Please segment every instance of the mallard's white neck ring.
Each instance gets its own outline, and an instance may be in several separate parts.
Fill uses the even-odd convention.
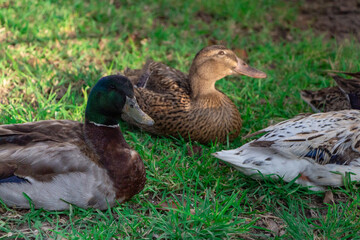
[[[96,126],[103,127],[118,128],[119,126],[119,124],[111,125],[106,125],[98,123],[92,121],[88,121],[91,123],[95,125]]]

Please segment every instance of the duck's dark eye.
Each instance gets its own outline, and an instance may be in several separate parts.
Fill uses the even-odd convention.
[[[116,89],[115,85],[112,85],[112,84],[108,87],[111,89]]]
[[[219,51],[218,54],[221,55],[225,55],[225,52],[223,51]]]

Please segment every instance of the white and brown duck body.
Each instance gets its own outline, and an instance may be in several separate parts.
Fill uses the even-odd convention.
[[[29,208],[29,201],[23,193],[29,197],[34,207],[54,210],[69,209],[69,203],[85,208],[93,208],[104,209],[114,205],[117,201],[121,203],[129,199],[143,189],[146,180],[144,164],[137,152],[130,148],[126,142],[118,125],[118,120],[122,112],[126,111],[133,115],[134,111],[140,114],[134,117],[139,120],[143,117],[143,124],[154,124],[151,119],[138,109],[134,95],[132,85],[128,79],[122,76],[109,76],[100,79],[90,93],[85,118],[85,123],[67,120],[52,120],[0,126],[0,198],[9,206],[20,208]]]
[[[273,177],[281,177],[288,182],[296,179],[296,182],[304,186],[312,186],[311,190],[322,190],[327,186],[342,186],[344,183],[344,178],[348,172],[353,181],[360,181],[360,111],[356,110],[345,110],[307,115],[301,115],[289,120],[270,126],[251,135],[251,136],[263,133],[267,133],[261,137],[233,150],[225,150],[212,154],[216,157],[231,164],[237,169],[247,175],[258,177],[260,172],[264,175],[270,175]]]
[[[256,78],[265,78],[266,74],[249,66],[243,61],[236,56],[234,52],[223,46],[215,45],[206,47],[197,53],[190,68],[189,75],[159,62],[149,61],[140,69],[131,70],[127,69],[124,74],[138,87],[135,90],[135,95],[140,107],[156,122],[152,127],[139,124],[125,117],[125,120],[145,130],[154,134],[178,137],[180,136],[187,140],[190,138],[191,140],[206,144],[212,141],[225,142],[229,136],[230,141],[237,137],[241,131],[242,122],[240,114],[235,104],[223,93],[215,88],[215,83],[219,80],[229,75],[245,75]]]

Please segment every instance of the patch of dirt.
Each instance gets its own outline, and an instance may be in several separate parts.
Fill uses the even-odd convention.
[[[13,33],[5,28],[6,27],[2,27],[1,29],[0,27],[0,43],[3,42],[7,41],[15,39],[14,38]],[[1,9],[1,5],[0,7]]]
[[[207,13],[203,11],[198,11],[195,16],[197,16],[195,17],[208,24],[210,24],[212,22],[215,17],[213,14]]]
[[[204,22],[205,23],[209,24],[213,22],[214,21],[219,21],[227,19],[225,18],[227,17],[222,16],[212,13],[206,12],[201,10],[195,13],[195,18],[196,18]]]
[[[300,9],[300,13],[297,19],[296,25],[302,29],[313,28],[315,32],[326,35],[328,37],[334,38],[340,41],[350,37],[352,35],[360,41],[360,0],[315,0],[306,0],[304,4]]]
[[[201,146],[193,145],[192,146],[188,145],[187,146],[187,156],[194,157],[192,156],[201,157],[203,154],[203,150]]]
[[[4,70],[0,70],[0,74],[4,75],[3,76],[3,80],[1,81],[0,82],[0,104],[8,104],[9,102],[9,97],[8,95],[10,91],[14,88],[14,81],[15,83],[17,79],[15,79],[13,70],[9,68],[5,68]]]
[[[280,41],[285,40],[289,42],[291,42],[293,39],[293,37],[290,32],[290,29],[287,27],[279,25],[280,26],[276,26],[274,30],[270,33],[272,38],[275,42],[279,42]]]

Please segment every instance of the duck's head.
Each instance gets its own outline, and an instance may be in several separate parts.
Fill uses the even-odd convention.
[[[267,75],[263,72],[251,67],[238,57],[236,55],[233,51],[223,46],[219,45],[213,45],[204,48],[198,52],[193,61],[192,65],[190,69],[190,75],[198,75],[203,79],[207,79],[210,81],[216,81],[220,79],[229,75],[244,75],[255,78],[266,78]]]
[[[119,120],[121,119],[121,115],[124,113],[131,117],[139,123],[151,126],[155,123],[151,118],[140,109],[135,98],[133,86],[129,79],[121,75],[112,75],[101,78],[92,89],[89,95],[85,115],[86,120],[101,125],[117,125]]]

